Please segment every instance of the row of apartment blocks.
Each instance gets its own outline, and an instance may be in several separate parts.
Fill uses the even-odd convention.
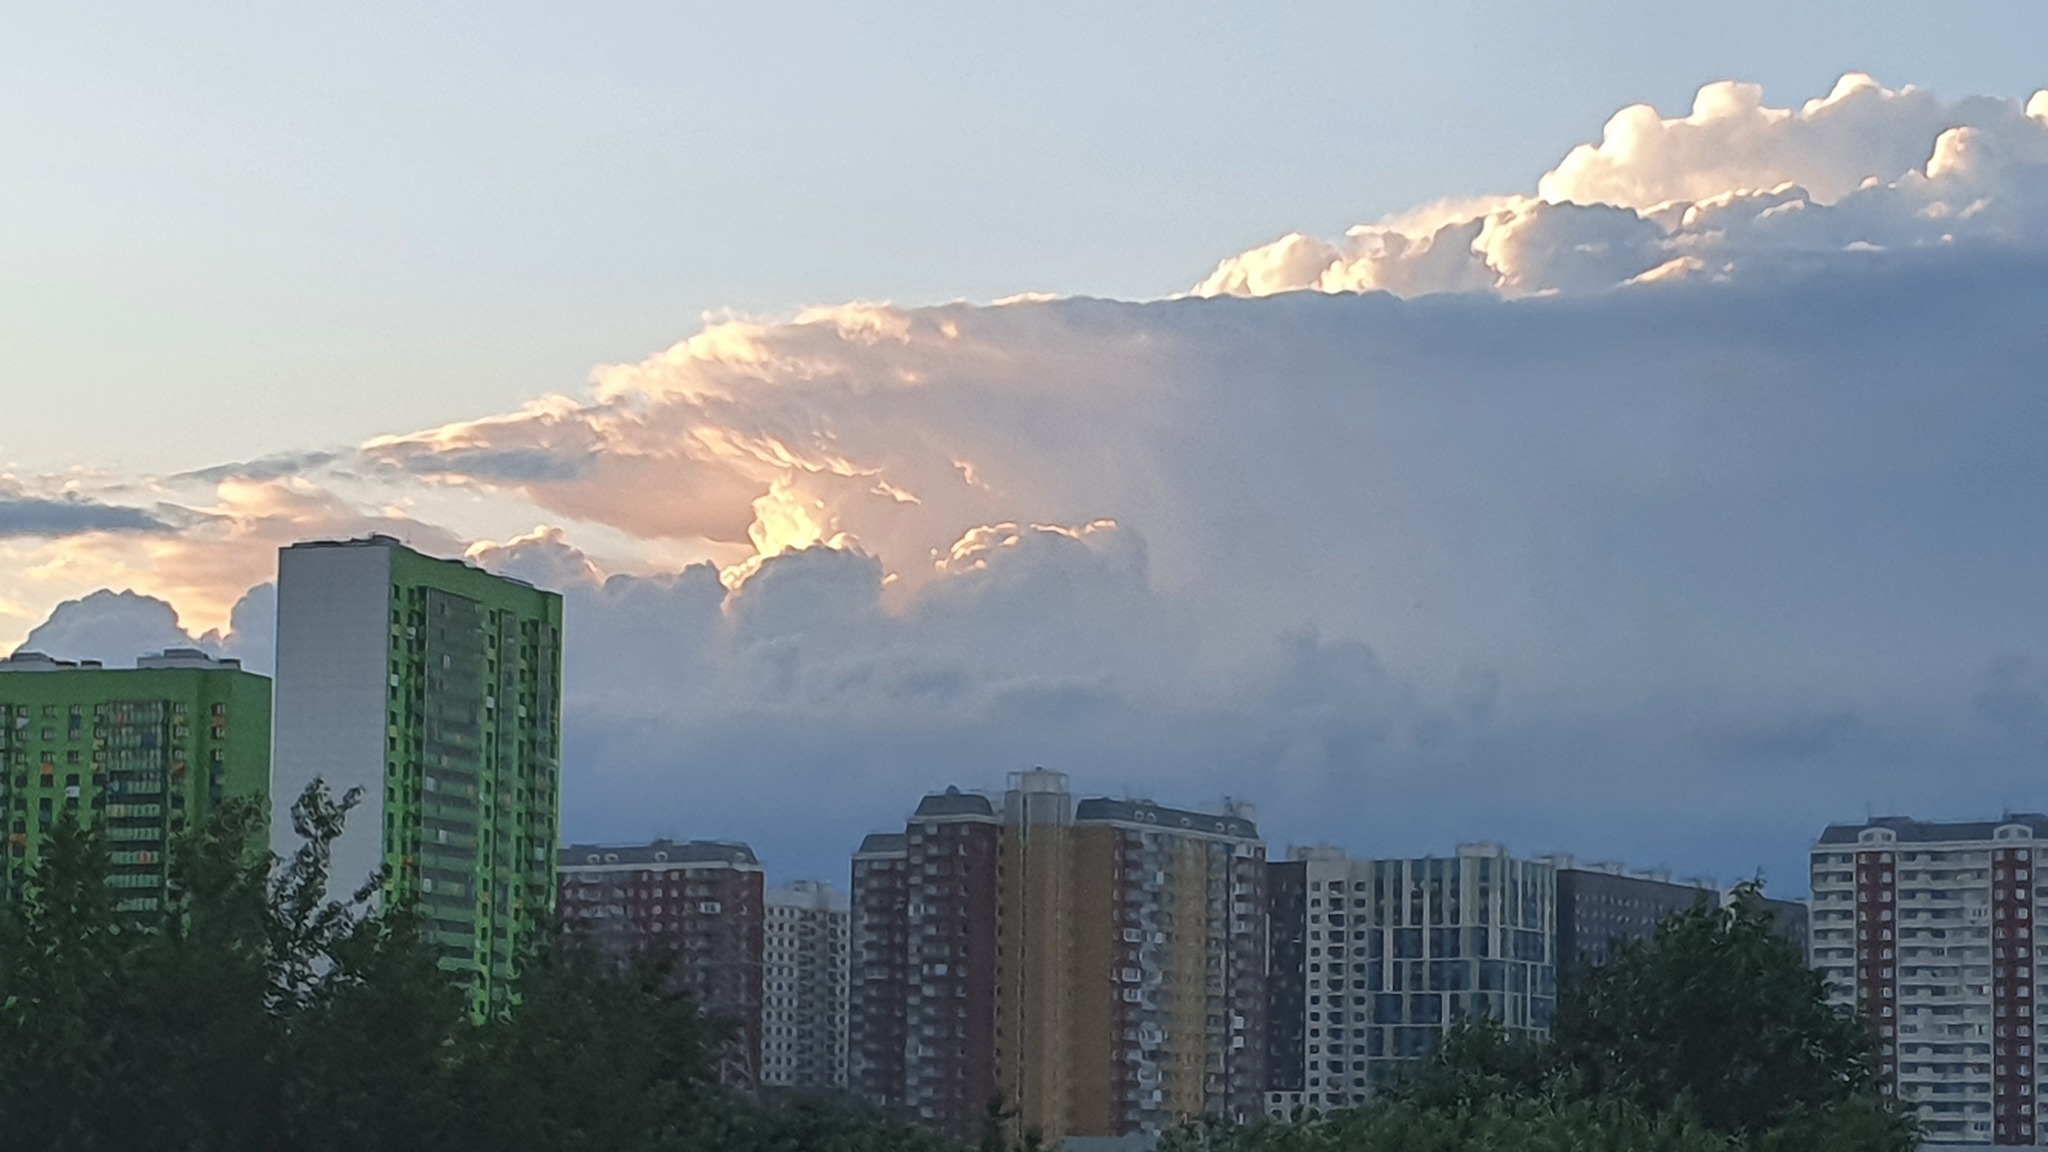
[[[997,1104],[1015,1128],[1048,1138],[1150,1136],[1199,1115],[1240,1119],[1360,1105],[1459,1020],[1488,1016],[1518,1035],[1547,1033],[1561,980],[1576,962],[1603,961],[1615,940],[1649,938],[1665,915],[1725,896],[1710,883],[1560,857],[1518,858],[1497,844],[1466,845],[1447,857],[1353,860],[1334,848],[1302,848],[1271,862],[1247,804],[1207,813],[1136,800],[1074,797],[1059,772],[1016,772],[1000,796],[949,788],[923,797],[901,830],[867,835],[852,857],[850,903],[819,884],[767,891],[760,863],[745,845],[706,842],[571,846],[561,855],[561,905],[569,920],[621,955],[652,946],[675,951],[678,973],[708,1013],[739,1025],[726,1072],[739,1083],[849,1093],[943,1129],[973,1134]],[[1773,901],[1783,931],[1804,948],[1805,904]]]
[[[562,859],[564,908],[646,939],[673,938],[710,1009],[760,1024],[747,1032],[760,1083],[847,1090],[956,1131],[979,1126],[992,1099],[1047,1136],[1117,1136],[1155,1132],[1191,1115],[1274,1115],[1357,1106],[1458,1020],[1487,1015],[1517,1034],[1542,1035],[1574,966],[1605,961],[1618,941],[1649,939],[1662,917],[1726,895],[1710,882],[1555,856],[1520,858],[1491,843],[1419,859],[1359,859],[1319,846],[1268,862],[1248,807],[1205,813],[1128,800],[1073,799],[1057,773],[1028,772],[997,797],[951,789],[925,796],[901,831],[868,835],[853,856],[851,909],[817,885],[764,896],[760,864],[739,845],[661,845],[641,849],[571,848]],[[2023,814],[1985,823],[1936,823],[1889,817],[1827,827],[1811,851],[1811,906],[1769,901],[1782,932],[1810,957],[1837,1005],[1872,1021],[1884,1086],[1917,1109],[1930,1139],[1957,1145],[2033,1146],[2045,1142],[2035,1109],[2048,1078],[2034,1052],[2034,1003],[2043,996],[2035,925],[2048,911],[2048,816]],[[815,917],[809,929],[775,935],[778,915]]]

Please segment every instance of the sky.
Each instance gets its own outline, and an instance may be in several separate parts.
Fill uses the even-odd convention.
[[[1047,6],[1016,14],[925,6],[472,8],[84,13],[43,6],[0,16],[0,640],[124,662],[142,647],[195,640],[265,665],[273,550],[294,539],[381,530],[563,589],[570,603],[567,834],[749,838],[778,875],[836,877],[859,834],[896,823],[922,790],[1046,764],[1091,791],[1211,805],[1228,793],[1260,803],[1269,840],[1410,855],[1478,838],[1804,890],[1804,848],[1823,823],[1881,810],[1964,817],[2048,803],[2048,620],[2037,603],[2048,545],[2040,379],[2048,269],[2048,11],[2035,4],[1731,4],[1677,14],[1595,2],[1554,10],[1374,4]]]
[[[1780,103],[1822,92],[1849,70],[1954,96],[2032,92],[2048,14],[2036,3],[1734,2],[1678,11],[1605,1],[1546,6],[1356,1],[1321,4],[1042,4],[1011,10],[931,4],[509,4],[290,6],[9,5],[0,18],[0,360],[15,411],[0,427],[0,466],[49,471],[93,462],[166,472],[313,440],[345,441],[457,419],[582,381],[592,367],[665,346],[711,311],[771,316],[851,299],[920,304],[1041,292],[1145,298],[1185,286],[1219,255],[1297,228],[1322,235],[1439,197],[1518,190],[1617,108],[1638,101],[1680,108],[1700,85],[1727,77],[1761,83]],[[79,421],[81,399],[119,418]]]

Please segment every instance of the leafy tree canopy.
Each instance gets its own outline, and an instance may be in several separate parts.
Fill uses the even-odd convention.
[[[62,1152],[350,1152],[428,1149],[444,1152],[966,1152],[963,1148],[882,1115],[828,1100],[751,1100],[719,1086],[710,1054],[722,1038],[700,1016],[659,959],[620,969],[555,934],[522,963],[516,1008],[480,1022],[425,945],[414,909],[372,900],[372,887],[338,895],[331,891],[331,852],[357,796],[335,797],[317,783],[299,798],[292,814],[302,845],[285,861],[269,856],[262,810],[232,803],[174,846],[170,906],[152,926],[116,912],[102,834],[69,821],[54,827],[20,898],[0,911],[0,1144]]]
[[[1565,987],[1549,1042],[1521,1040],[1486,1022],[1458,1027],[1408,1077],[1361,1110],[1232,1128],[1206,1124],[1174,1134],[1168,1152],[1550,1152],[1912,1152],[1918,1142],[1912,1118],[1878,1089],[1867,1021],[1842,1015],[1828,1005],[1821,977],[1808,968],[1798,948],[1778,934],[1758,885],[1744,885],[1726,908],[1704,904],[1664,920],[1652,942],[1623,944],[1606,964],[1584,970]]]

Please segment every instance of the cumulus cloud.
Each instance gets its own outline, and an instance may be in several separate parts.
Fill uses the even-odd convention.
[[[130,667],[137,657],[179,647],[196,648],[214,655],[239,658],[247,669],[267,674],[274,666],[275,586],[267,583],[248,590],[233,606],[230,629],[195,633],[186,629],[174,604],[130,590],[116,591],[104,589],[59,604],[24,638],[19,650],[39,652],[59,659],[99,661],[109,667]]]
[[[827,871],[851,823],[886,825],[919,787],[1050,762],[1100,786],[1195,800],[1253,791],[1278,839],[1324,836],[1417,852],[1469,834],[1668,863],[1674,821],[1695,830],[1682,866],[1737,874],[1766,861],[1796,886],[1796,856],[1817,823],[1872,802],[1959,804],[1913,774],[1953,747],[1958,772],[2011,799],[2040,740],[2010,734],[2022,705],[1974,689],[1995,652],[2048,656],[2048,632],[2030,576],[2048,562],[2044,464],[2030,433],[2048,414],[2033,368],[2047,352],[2048,263],[2032,256],[1942,250],[1917,261],[1740,284],[1676,283],[1661,291],[1508,302],[1488,293],[1410,301],[1342,294],[1124,304],[1086,300],[814,314],[791,324],[727,323],[644,363],[605,371],[588,399],[543,405],[553,432],[579,423],[574,506],[584,519],[634,532],[655,498],[746,521],[744,562],[612,571],[553,529],[472,553],[478,560],[569,591],[573,826],[639,835],[649,796],[724,833],[753,835],[792,866]],[[559,512],[553,470],[465,479]],[[531,439],[518,414],[462,431],[471,447]],[[614,452],[645,468],[610,501],[601,476]],[[737,490],[693,488],[693,477],[723,459]],[[1789,797],[1766,818],[1743,798],[1759,788]],[[720,445],[661,465],[663,444]],[[438,451],[425,433],[386,462]]]
[[[100,661],[111,667],[132,665],[136,657],[171,647],[193,646],[197,640],[181,626],[176,608],[166,601],[127,591],[99,590],[81,599],[62,602],[51,613],[48,619],[29,634],[21,647],[63,659]]]
[[[1298,236],[1227,262],[1196,296],[1140,303],[1046,298],[916,309],[857,303],[773,322],[720,319],[660,354],[599,370],[587,389],[455,424],[385,436],[331,460],[300,453],[178,477],[179,533],[0,543],[23,591],[125,587],[166,602],[229,651],[263,652],[275,548],[297,538],[384,532],[564,591],[568,614],[567,830],[574,836],[712,835],[752,838],[779,870],[835,874],[860,831],[893,823],[921,789],[1041,764],[1070,770],[1079,786],[1194,803],[1249,792],[1275,841],[1333,839],[1373,852],[1427,852],[1473,836],[1734,875],[1764,864],[1796,888],[1806,838],[1867,803],[1944,815],[2037,803],[2048,630],[2036,574],[2048,568],[2048,426],[2044,141],[2048,99],[1956,101],[1852,78],[1816,102],[1774,109],[1751,87],[1711,86],[1683,118],[1630,109],[1523,195],[1429,205],[1333,242]],[[427,509],[491,508],[493,531],[445,524]],[[164,632],[159,608],[121,600],[132,621]]]
[[[1646,104],[1627,107],[1610,119],[1598,144],[1581,144],[1538,180],[1536,192],[1446,203],[1352,229],[1338,242],[1295,234],[1226,260],[1193,290],[1200,295],[1264,295],[1287,291],[1385,291],[1404,296],[1482,290],[1511,295],[1594,292],[1642,282],[1770,275],[1842,254],[1951,245],[2048,246],[2048,90],[2025,102],[1977,97],[1950,102],[1915,87],[1889,90],[1867,75],[1850,74],[1827,95],[1794,108],[1769,106],[1759,86],[1723,81],[1701,88],[1688,115],[1667,118]]]

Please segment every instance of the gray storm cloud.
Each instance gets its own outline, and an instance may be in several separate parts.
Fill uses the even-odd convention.
[[[98,533],[167,533],[174,527],[155,513],[144,509],[103,503],[73,496],[45,497],[9,492],[4,482],[0,482],[0,538],[60,538]]]
[[[920,308],[848,304],[780,322],[721,321],[648,360],[601,369],[588,393],[378,441],[331,465],[287,453],[289,480],[243,475],[233,509],[296,509],[221,516],[252,556],[292,525],[368,524],[314,489],[344,470],[364,503],[455,488],[555,526],[470,552],[477,561],[564,590],[570,610],[568,832],[580,837],[686,834],[752,838],[778,869],[834,876],[859,832],[896,822],[920,789],[1046,763],[1088,787],[1198,803],[1232,792],[1257,800],[1275,842],[1336,839],[1364,851],[1421,852],[1474,836],[1733,876],[1761,865],[1796,892],[1805,840],[1823,823],[1874,805],[1942,814],[2039,803],[2048,622],[2038,592],[2048,561],[2048,401],[2038,367],[2048,360],[2048,99],[1948,101],[1851,77],[1825,98],[1779,110],[1745,86],[1712,86],[1681,119],[1630,108],[1522,196],[1430,208],[1331,243],[1296,237],[1226,262],[1197,295],[1142,303],[1073,299]],[[223,642],[263,649],[261,591]],[[428,547],[455,534],[414,524]]]
[[[919,788],[1053,762],[1100,786],[1197,799],[1252,792],[1279,840],[1329,837],[1406,852],[1473,835],[1740,874],[1760,864],[1796,887],[1798,852],[1819,822],[1864,804],[2023,804],[2040,744],[1980,701],[2021,699],[1991,672],[2011,653],[2048,654],[2037,576],[2048,569],[2048,467],[2032,433],[2048,416],[2035,367],[2047,352],[2048,262],[2031,255],[1935,250],[1860,268],[1552,301],[1299,294],[1263,300],[1055,301],[991,308],[869,309],[715,333],[719,346],[649,361],[587,417],[612,437],[611,405],[631,404],[634,433],[744,442],[759,557],[736,570],[608,576],[558,535],[477,555],[571,589],[573,746],[591,771],[570,807],[580,826],[636,831],[640,796],[659,795],[827,873],[851,818],[885,826]]]

